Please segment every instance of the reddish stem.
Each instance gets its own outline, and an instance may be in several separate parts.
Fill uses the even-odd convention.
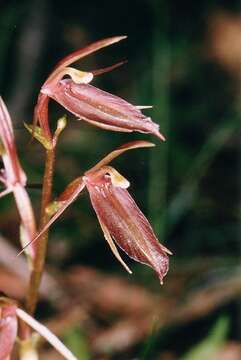
[[[38,297],[39,288],[41,280],[44,267],[48,240],[48,231],[46,231],[40,238],[36,244],[36,255],[34,260],[33,267],[30,277],[30,281],[26,301],[26,307],[27,311],[30,315],[34,314],[36,308]],[[46,151],[46,158],[44,176],[43,180],[42,197],[41,207],[40,222],[40,229],[49,221],[49,217],[45,210],[48,205],[51,201],[52,193],[52,185],[54,169],[55,159],[55,147],[52,149]]]

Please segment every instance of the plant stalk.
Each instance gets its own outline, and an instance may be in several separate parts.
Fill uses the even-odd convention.
[[[44,268],[48,239],[48,231],[46,231],[38,240],[36,243],[36,252],[35,257],[33,261],[33,268],[31,272],[30,279],[29,287],[26,299],[26,307],[27,311],[30,315],[34,314],[36,308],[38,297],[39,288]],[[41,229],[48,221],[49,217],[45,210],[51,201],[52,195],[52,186],[54,169],[55,159],[55,146],[51,149],[46,151],[46,158],[44,175],[43,179],[42,198],[41,202],[40,225],[39,223]]]

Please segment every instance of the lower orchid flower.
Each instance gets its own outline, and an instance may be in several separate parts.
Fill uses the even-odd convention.
[[[108,165],[112,160],[127,150],[141,147],[150,147],[155,145],[145,141],[135,141],[124,145],[112,152],[103,159],[95,166],[85,173],[83,177],[79,177],[69,184],[65,190],[56,201],[51,204],[48,209],[49,213],[54,213],[48,224],[41,229],[34,241],[38,239],[49,227],[78,196],[86,186],[89,193],[91,202],[96,214],[105,237],[113,252],[116,257],[130,274],[131,272],[129,268],[122,259],[117,249],[116,244],[130,257],[137,261],[150,266],[157,272],[161,283],[168,270],[168,266],[169,262],[168,257],[171,253],[167,248],[160,244],[150,224],[133,199],[127,190],[129,183],[123,176],[112,167]]]

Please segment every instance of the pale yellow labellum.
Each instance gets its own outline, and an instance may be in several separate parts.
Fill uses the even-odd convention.
[[[64,72],[65,75],[69,75],[76,84],[87,84],[92,81],[92,80],[94,76],[91,72],[84,72],[71,67],[66,67],[63,72]]]
[[[106,172],[110,175],[113,186],[118,187],[125,189],[127,189],[130,185],[129,181],[125,178],[116,170],[113,167],[109,166],[104,166],[103,169]]]

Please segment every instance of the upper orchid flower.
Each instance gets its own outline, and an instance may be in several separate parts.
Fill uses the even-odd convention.
[[[162,140],[165,140],[164,136],[159,132],[159,125],[152,122],[151,118],[142,114],[140,110],[142,107],[135,106],[118,97],[101,90],[89,84],[95,75],[111,70],[123,63],[119,63],[111,67],[90,72],[82,72],[68,66],[77,60],[111,44],[118,42],[127,36],[120,36],[105,39],[94,43],[82,49],[76,51],[64,58],[50,75],[42,87],[35,110],[35,125],[38,121],[46,139],[51,140],[51,134],[48,121],[48,104],[49,98],[52,98],[77,117],[101,128],[116,131],[130,132],[135,131],[154,134]],[[67,74],[71,79],[63,79]]]
[[[0,194],[1,197],[11,192],[13,192],[20,217],[22,225],[22,238],[25,242],[29,242],[34,238],[36,231],[35,221],[33,211],[30,200],[25,188],[26,184],[26,176],[19,162],[16,149],[11,119],[7,109],[1,97],[0,98],[0,133],[1,155],[4,167],[1,171],[0,180],[6,188]],[[34,248],[30,246],[30,254],[34,257]]]
[[[86,187],[89,193],[92,205],[95,211],[106,240],[109,244],[115,256],[130,273],[132,273],[122,259],[115,245],[115,243],[131,257],[135,260],[150,266],[157,272],[161,283],[168,270],[168,255],[172,253],[158,242],[150,224],[138,207],[126,189],[129,187],[129,182],[120,174],[115,169],[108,165],[112,160],[127,150],[142,147],[150,147],[154,144],[144,141],[134,141],[120,147],[108,155],[95,166],[85,173],[83,177],[80,177],[73,181],[52,205],[48,208],[49,212],[53,212],[54,214],[47,225],[41,229],[34,241],[45,232],[48,228],[64,211],[78,196],[82,190]]]

